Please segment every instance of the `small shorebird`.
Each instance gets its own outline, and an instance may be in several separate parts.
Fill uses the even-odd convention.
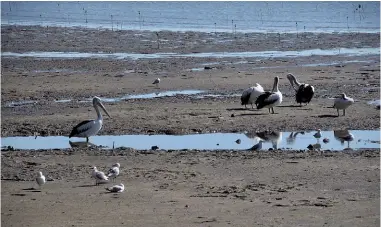
[[[274,83],[273,87],[272,92],[267,91],[260,95],[257,99],[255,103],[257,105],[257,109],[268,108],[270,114],[270,109],[272,110],[272,114],[274,114],[274,110],[273,107],[279,105],[282,101],[282,94],[279,90],[278,85],[279,81],[279,77],[277,75],[274,79]]]
[[[39,172],[36,178],[36,181],[39,186],[40,187],[46,183],[46,181],[45,176],[41,173],[43,172]]]
[[[259,96],[264,93],[264,89],[263,88],[260,84],[256,83],[256,85],[246,89],[246,90],[243,91],[241,98],[241,105],[245,105],[245,109],[246,107],[246,105],[251,104],[253,109],[253,103],[255,103],[255,102],[258,97]]]
[[[152,84],[156,84],[157,88],[158,86],[158,85],[160,82],[160,78],[156,78]]]
[[[96,185],[100,185],[98,184],[102,181],[107,181],[108,179],[108,178],[105,174],[104,172],[100,171],[97,170],[97,167],[94,166],[93,168],[92,177],[95,178],[96,182]]]
[[[86,120],[80,123],[72,129],[72,131],[69,136],[69,138],[74,137],[85,137],[87,142],[89,141],[89,137],[95,135],[99,132],[102,127],[103,123],[103,117],[98,107],[99,106],[104,110],[107,115],[111,118],[111,117],[101,102],[100,98],[95,96],[93,99],[93,105],[96,111],[97,115],[97,119],[93,120]]]
[[[110,179],[111,177],[114,181],[115,179],[119,174],[120,172],[119,167],[120,169],[120,165],[119,163],[115,163],[115,165],[114,163],[110,169],[109,168],[108,175],[107,175]]]
[[[354,100],[346,95],[345,93],[342,93],[339,98],[336,98],[334,102],[333,108],[336,108],[337,110],[338,116],[340,116],[339,113],[339,109],[343,110],[343,116],[345,116],[345,109],[347,108],[354,103]]]
[[[250,150],[254,151],[258,151],[262,149],[263,140],[260,140],[259,142],[249,149]]]
[[[313,136],[318,139],[321,138],[322,134],[321,135],[321,131],[319,128],[317,131]]]
[[[296,77],[292,74],[288,74],[287,77],[293,89],[295,90],[296,94],[296,102],[302,105],[302,103],[306,103],[306,105],[310,102],[314,94],[315,89],[314,88],[314,87],[308,84],[300,83],[297,81]],[[295,84],[296,86],[296,87],[294,86]]]
[[[120,185],[115,185],[111,187],[106,187],[105,189],[108,191],[113,192],[117,192],[119,193],[124,191],[124,184],[122,183],[118,184]]]

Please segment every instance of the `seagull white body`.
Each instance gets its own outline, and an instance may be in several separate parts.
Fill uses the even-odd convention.
[[[275,77],[274,79],[274,83],[272,92],[269,92],[267,91],[260,95],[257,99],[255,103],[257,105],[257,109],[268,108],[270,114],[270,109],[271,109],[273,114],[274,114],[274,110],[273,108],[274,106],[278,106],[282,101],[282,94],[279,90],[278,85],[279,81],[279,77]]]
[[[316,138],[321,138],[322,134],[321,135],[321,131],[319,128],[317,131],[313,136]]]
[[[246,90],[243,91],[241,98],[241,105],[245,105],[245,109],[246,107],[246,105],[255,103],[255,102],[258,97],[259,96],[264,93],[264,89],[263,88],[260,84],[256,83],[256,85],[246,89]]]
[[[41,187],[42,185],[46,183],[46,181],[45,176],[41,173],[43,172],[39,172],[36,178],[36,180],[37,184]]]
[[[298,104],[299,102],[301,106],[303,102],[304,103],[308,104],[311,100],[313,96],[315,91],[314,87],[308,84],[300,83],[298,81],[294,75],[292,74],[288,74],[287,77],[293,89],[295,90],[296,94],[296,101]]]
[[[100,106],[110,118],[109,114],[101,102],[100,98],[95,96],[93,99],[93,105],[96,111],[97,115],[97,119],[93,120],[87,120],[80,123],[72,129],[72,132],[70,133],[69,138],[74,137],[82,137],[86,138],[87,143],[88,142],[88,138],[95,135],[101,130],[103,123],[103,117],[99,109]]]
[[[343,116],[345,116],[345,109],[347,108],[354,103],[354,100],[352,98],[348,97],[347,97],[345,93],[342,93],[340,98],[337,98],[335,99],[333,108],[335,108],[337,109],[338,117],[339,115],[339,110],[343,110]]]
[[[119,175],[120,171],[120,164],[118,163],[116,163],[109,169],[108,174],[107,176],[113,179],[114,179]]]
[[[152,84],[156,84],[157,87],[160,82],[160,78],[156,78]]]
[[[121,183],[118,185],[113,185],[115,186],[104,188],[107,190],[111,192],[115,192],[120,193],[124,191],[124,185],[125,184]]]
[[[93,167],[92,177],[96,179],[96,185],[97,185],[102,181],[107,181],[108,179],[108,178],[105,174],[104,172],[100,171],[97,170],[97,167]]]

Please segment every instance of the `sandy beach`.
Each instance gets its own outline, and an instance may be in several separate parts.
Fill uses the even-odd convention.
[[[2,53],[50,52],[164,54],[168,53],[189,54],[189,57],[123,59],[113,58],[65,58],[1,57],[1,136],[68,135],[78,121],[95,118],[95,112],[90,102],[78,102],[97,96],[111,98],[142,94],[187,90],[204,91],[201,99],[185,95],[147,99],[131,99],[104,103],[112,118],[105,117],[104,126],[98,135],[145,134],[181,135],[194,133],[260,131],[336,130],[340,129],[367,130],[380,128],[380,109],[367,102],[380,99],[380,55],[314,55],[306,57],[268,57],[259,59],[255,57],[229,57],[228,53],[238,52],[322,50],[364,48],[379,48],[380,38],[378,34],[345,33],[325,34],[303,33],[296,34],[224,33],[180,32],[119,31],[29,26],[1,26]],[[25,151],[1,151],[2,226],[380,226],[380,188],[379,149],[369,150],[323,152],[275,151],[268,152],[204,151],[139,151],[128,149],[103,150],[99,148],[74,148],[65,150]],[[274,109],[277,114],[268,114],[267,110],[246,109],[241,105],[239,96],[243,90],[258,83],[270,91],[275,75],[280,77],[279,88],[283,95],[283,103]],[[97,186],[91,176],[91,167],[96,166],[105,172],[115,162],[121,163],[121,174],[115,183],[123,182],[126,186],[125,193],[107,193],[104,188],[114,183]],[[302,82],[314,85],[316,92],[310,104],[300,107],[295,103],[295,94],[285,76],[289,73],[293,74]],[[346,116],[338,117],[332,99],[342,92],[355,99],[355,103],[346,110]],[[49,181],[39,190],[34,180],[38,171],[42,171]],[[195,57],[191,54],[223,52],[226,56]],[[161,81],[158,87],[151,84],[159,76]],[[29,100],[33,104],[11,105]],[[55,102],[71,99],[67,102]]]

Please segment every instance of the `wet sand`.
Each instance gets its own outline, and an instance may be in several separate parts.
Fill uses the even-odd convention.
[[[286,226],[379,226],[379,150],[326,153],[297,153],[293,152],[247,153],[225,151],[217,152],[139,152],[128,150],[109,152],[89,149],[70,149],[63,151],[2,151],[2,225],[7,226],[78,226],[82,225],[101,226],[109,225],[160,226],[246,226],[250,225],[277,226],[282,224]],[[104,127],[98,135],[141,134],[184,134],[213,132],[274,131],[357,129],[380,129],[380,110],[366,102],[380,99],[379,55],[352,56],[334,55],[328,56],[269,58],[179,58],[130,60],[126,59],[106,59],[2,58],[1,136],[67,135],[78,121],[96,117],[91,104],[76,101],[98,96],[111,98],[127,95],[190,89],[202,90],[221,97],[207,97],[200,99],[184,95],[150,99],[136,99],[104,104],[113,118],[104,120]],[[280,51],[312,49],[355,48],[379,47],[379,34],[281,34],[280,40],[278,34],[239,34],[235,37],[228,33],[159,32],[159,42],[156,34],[148,31],[118,31],[30,27],[2,27],[2,52],[57,51],[85,52],[174,53]],[[283,94],[283,103],[274,109],[277,114],[268,114],[268,110],[250,110],[240,105],[240,98],[234,95],[258,82],[266,89],[271,89],[274,76],[280,76],[280,89]],[[126,191],[118,195],[105,194],[104,186],[93,186],[94,182],[90,177],[90,167],[94,165],[105,171],[115,161],[121,162],[123,172],[118,180],[125,183]],[[286,78],[287,73],[293,73],[301,82],[313,84],[316,93],[310,105],[299,107],[294,100],[294,94]],[[332,98],[343,91],[356,102],[346,110],[346,116],[337,117]],[[40,170],[50,179],[42,190],[24,190],[34,186],[34,175]],[[37,104],[7,107],[12,101],[35,101]],[[158,87],[151,84],[156,77],[163,79]],[[66,103],[55,103],[55,100],[73,99]],[[194,70],[207,66],[211,69]],[[308,66],[315,63],[328,65]]]

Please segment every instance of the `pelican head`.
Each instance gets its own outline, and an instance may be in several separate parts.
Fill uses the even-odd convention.
[[[102,103],[100,98],[96,96],[94,96],[93,101],[94,108],[96,105],[97,105],[101,107],[106,114],[111,118],[111,117],[108,112],[105,108],[103,104]]]
[[[345,99],[346,95],[347,94],[343,93],[339,95],[341,96],[340,97],[343,99]]]

